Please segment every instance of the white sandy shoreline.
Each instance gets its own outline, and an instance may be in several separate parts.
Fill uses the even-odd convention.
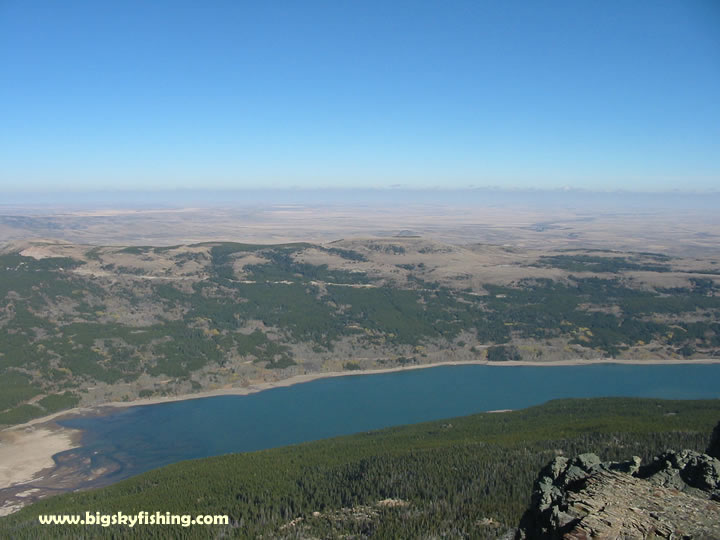
[[[31,428],[25,427],[8,429],[0,432],[0,489],[29,482],[37,478],[40,473],[55,466],[53,456],[59,453],[78,446],[76,435],[78,431],[64,428],[50,427]]]

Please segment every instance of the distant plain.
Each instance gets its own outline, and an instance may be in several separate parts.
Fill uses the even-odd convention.
[[[32,203],[32,196],[0,205],[0,244],[31,238],[55,239],[75,243],[101,245],[171,245],[223,240],[248,243],[329,242],[343,238],[392,237],[398,235],[419,235],[438,242],[454,244],[486,243],[532,249],[586,248],[655,252],[679,255],[720,255],[720,196],[714,193],[702,194],[574,193],[469,191],[447,192],[389,190],[385,192],[334,193],[278,192],[215,194],[137,194],[132,197],[106,195],[95,200],[73,202],[71,194],[65,194],[60,201],[38,198],[43,203]]]

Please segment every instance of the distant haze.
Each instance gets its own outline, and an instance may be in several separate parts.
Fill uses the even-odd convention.
[[[0,246],[37,239],[99,245],[170,245],[222,240],[261,244],[296,242],[327,243],[343,238],[418,236],[443,243],[512,245],[519,248],[542,249],[584,248],[715,256],[720,252],[720,193],[667,192],[663,193],[619,192],[593,192],[578,190],[513,190],[491,189],[457,190],[361,189],[187,190],[6,193],[0,201]]]
[[[278,189],[204,190],[196,189],[174,190],[65,191],[13,192],[4,193],[0,202],[0,214],[7,214],[11,206],[36,208],[47,207],[73,209],[144,208],[233,207],[280,205],[293,205],[394,206],[401,207],[411,205],[517,208],[522,207],[546,210],[554,208],[588,209],[605,211],[641,209],[654,210],[670,209],[683,210],[720,210],[720,191],[709,192],[647,192],[613,191],[501,189],[493,188],[461,189],[397,189]]]

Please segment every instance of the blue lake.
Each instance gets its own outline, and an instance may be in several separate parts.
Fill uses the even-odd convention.
[[[555,398],[615,396],[690,399],[720,398],[720,364],[700,365],[635,365],[598,364],[585,366],[533,367],[468,365],[440,367],[383,374],[328,378],[244,396],[222,396],[119,409],[103,416],[73,418],[58,422],[65,426],[84,430],[82,448],[69,451],[67,457],[78,464],[92,462],[88,467],[107,467],[111,472],[98,483],[107,483],[181,460],[269,448],[391,426],[445,418],[498,409],[517,409],[539,404]]]

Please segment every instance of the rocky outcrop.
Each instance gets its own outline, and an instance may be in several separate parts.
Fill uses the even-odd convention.
[[[557,457],[542,470],[534,486],[531,507],[523,518],[518,538],[534,539],[645,538],[720,538],[720,460],[709,455],[687,450],[679,452],[665,452],[643,467],[638,456],[627,462],[603,462],[594,454],[583,454],[571,460],[564,457]]]
[[[670,451],[654,458],[653,462],[639,470],[636,475],[640,478],[646,479],[653,484],[682,491],[696,492],[699,490],[708,494],[711,499],[720,501],[720,460],[706,454],[702,454],[688,450],[677,452]],[[695,493],[702,498],[703,493]]]
[[[714,429],[711,436],[710,443],[705,453],[720,460],[720,421]]]

